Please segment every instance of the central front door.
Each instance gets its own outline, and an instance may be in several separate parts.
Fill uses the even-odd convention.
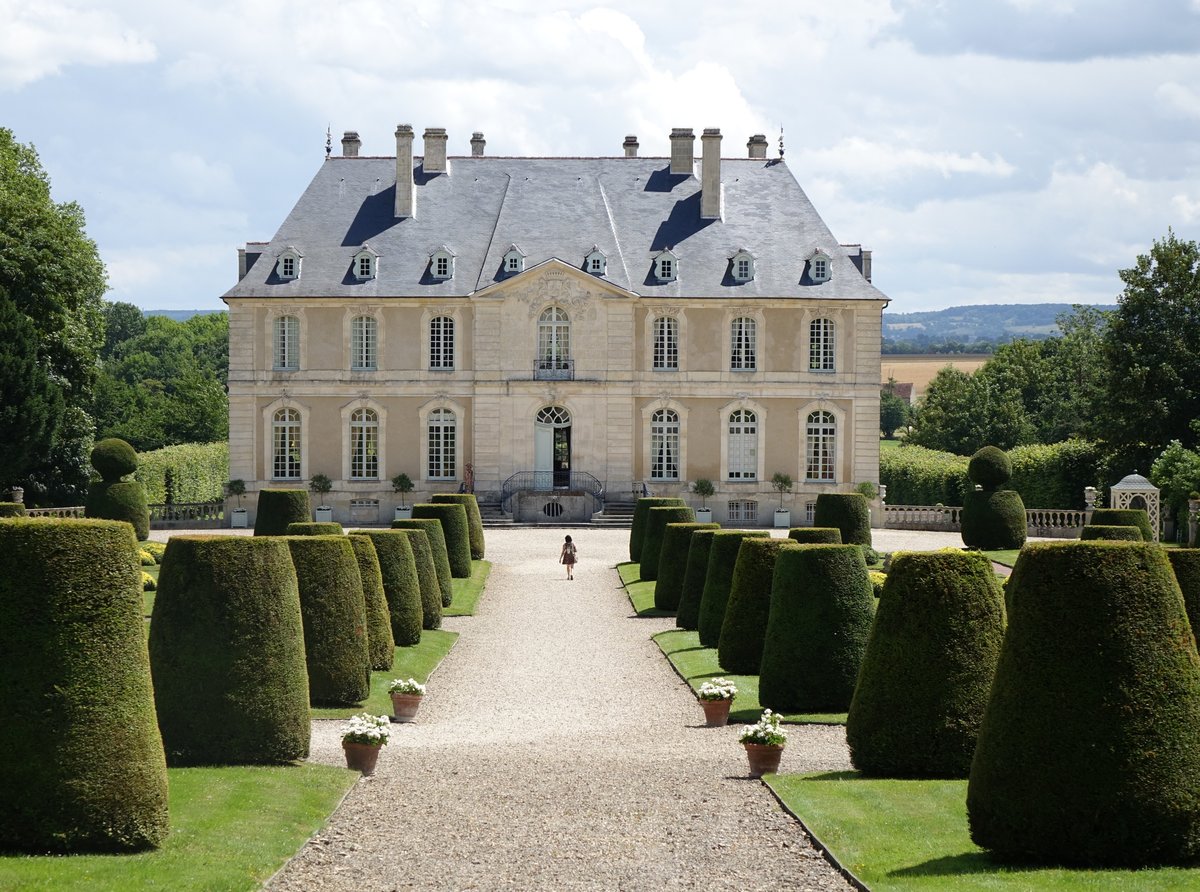
[[[569,488],[571,464],[571,417],[569,412],[561,406],[547,406],[539,411],[535,420],[534,443],[534,489],[547,490],[554,488]]]
[[[535,426],[534,449],[534,469],[535,473],[534,488],[538,490],[548,490],[553,488],[555,441],[555,428],[538,422]]]
[[[570,488],[571,426],[564,426],[553,429],[553,482],[555,488]]]

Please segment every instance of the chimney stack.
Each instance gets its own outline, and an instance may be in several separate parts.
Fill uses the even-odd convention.
[[[637,157],[639,147],[639,143],[636,135],[626,135],[623,145],[624,153],[625,157]]]
[[[484,150],[486,141],[482,132],[477,131],[472,134],[470,142],[471,148],[471,153],[473,157],[480,157],[484,156]]]
[[[362,144],[357,131],[345,131],[341,141],[343,154],[344,157],[357,157]]]
[[[423,136],[424,142],[423,173],[448,173],[447,156],[447,136],[445,128],[426,128]]]
[[[702,219],[721,219],[722,213],[721,156],[721,133],[719,128],[706,128],[702,135],[702,182],[700,215]]]
[[[413,148],[414,132],[411,125],[401,123],[395,131],[396,143],[396,171],[395,214],[397,218],[415,217],[415,191],[413,175]]]
[[[749,139],[747,145],[749,159],[766,159],[768,143],[764,134],[754,134]]]
[[[694,134],[692,128],[673,128],[670,137],[671,144],[670,173],[674,175],[692,175],[694,171]]]

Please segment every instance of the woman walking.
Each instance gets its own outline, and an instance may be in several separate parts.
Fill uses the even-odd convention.
[[[570,535],[566,535],[560,556],[560,563],[566,566],[567,576],[567,580],[573,580],[573,569],[577,560],[576,553],[576,548]]]

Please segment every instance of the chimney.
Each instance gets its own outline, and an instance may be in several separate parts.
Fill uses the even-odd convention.
[[[623,145],[624,153],[625,157],[637,157],[639,147],[639,143],[636,135],[626,135]]]
[[[671,148],[670,172],[673,176],[677,174],[690,175],[694,173],[694,134],[692,128],[673,128],[670,136]]]
[[[471,153],[473,157],[480,157],[484,156],[484,150],[486,141],[482,132],[477,131],[472,134],[470,142],[471,148]]]
[[[396,171],[395,214],[396,218],[415,217],[415,193],[413,175],[413,146],[414,132],[411,125],[401,123],[396,130]]]
[[[445,128],[426,128],[423,136],[424,144],[423,173],[448,173],[447,156],[447,137]]]
[[[765,159],[767,151],[768,143],[764,134],[754,134],[749,139],[747,145],[749,159]]]
[[[719,128],[706,128],[702,135],[702,181],[700,219],[722,219],[722,198],[720,149],[722,137]]]
[[[341,141],[343,153],[343,157],[357,157],[362,144],[359,135],[356,131],[345,131]]]
[[[248,271],[247,257],[245,248],[237,248],[238,258],[238,281],[244,279]]]

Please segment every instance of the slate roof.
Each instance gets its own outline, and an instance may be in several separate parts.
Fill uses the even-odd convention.
[[[333,157],[323,164],[270,243],[247,244],[248,273],[224,297],[280,298],[335,297],[358,299],[416,296],[441,298],[465,296],[505,279],[502,257],[511,245],[519,244],[526,255],[526,270],[554,257],[579,269],[594,245],[607,255],[606,282],[648,298],[811,298],[825,300],[887,300],[885,295],[865,280],[782,160],[722,159],[723,220],[700,220],[700,180],[695,176],[671,175],[667,158],[643,157],[585,158],[519,158],[466,156],[451,158],[449,174],[426,175],[415,159],[416,210],[414,218],[394,217],[395,159],[387,157]],[[669,247],[679,259],[678,278],[662,284],[651,275],[653,255]],[[352,275],[351,260],[366,244],[379,255],[377,277],[361,282]],[[442,245],[456,255],[453,278],[434,280],[429,271],[429,256]],[[279,254],[289,245],[303,257],[300,277],[281,281],[274,268]],[[819,285],[808,279],[806,261],[818,247],[831,257],[831,279]],[[732,276],[730,258],[742,248],[755,256],[755,279],[740,284]]]

